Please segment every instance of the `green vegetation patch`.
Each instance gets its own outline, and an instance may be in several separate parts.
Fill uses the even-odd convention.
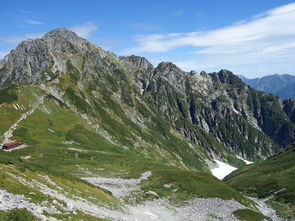
[[[71,101],[78,109],[78,110],[83,112],[84,113],[92,113],[91,107],[85,100],[85,99],[77,95],[74,89],[70,87],[68,87],[65,92],[66,95]]]
[[[282,151],[278,154],[269,158],[264,161],[245,166],[235,171],[225,178],[224,181],[234,188],[247,194],[251,194],[260,198],[264,198],[266,197],[273,196],[271,200],[273,202],[272,205],[275,205],[279,211],[279,213],[282,208],[282,213],[286,216],[292,216],[294,219],[295,209],[295,165],[294,161],[295,157],[295,144],[293,143],[284,151]]]
[[[237,210],[233,212],[233,213],[236,217],[242,221],[257,221],[270,220],[262,214],[252,210],[248,209],[239,209],[241,210]]]
[[[65,214],[67,213],[61,214],[50,214],[50,216],[54,217],[59,220],[68,221],[107,221],[107,219],[98,218],[84,213],[78,210],[76,214]]]
[[[67,72],[68,72],[73,83],[78,83],[76,82],[80,79],[81,75],[79,71],[79,70],[76,69],[69,60],[68,60],[66,64],[67,66]]]
[[[150,190],[154,191],[161,197],[167,197],[173,195],[176,202],[191,199],[195,197],[204,198],[209,198],[216,197],[228,200],[233,199],[243,204],[248,206],[252,206],[251,202],[243,197],[243,196],[229,187],[225,184],[214,177],[200,172],[186,171],[174,168],[165,168],[161,169],[152,169],[153,174],[149,179],[143,183],[143,190],[146,191]],[[165,187],[168,183],[169,187]]]
[[[3,221],[36,221],[40,220],[38,219],[29,211],[25,208],[20,208],[18,209],[13,209],[9,211],[0,211],[0,220]]]
[[[16,86],[14,85],[12,85],[0,91],[0,104],[5,103],[3,102],[10,103],[11,103],[18,100],[18,97],[16,91]]]
[[[288,219],[293,220],[291,219],[295,217],[295,212],[294,205],[286,203],[281,203],[273,200],[269,200],[267,203],[274,209],[275,209],[278,216]]]

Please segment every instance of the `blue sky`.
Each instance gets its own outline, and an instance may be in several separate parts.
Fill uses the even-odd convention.
[[[83,37],[98,45],[119,55],[127,55],[134,54],[144,56],[155,65],[162,61],[171,61],[186,71],[192,70],[201,71],[217,71],[224,68],[249,77],[254,77],[277,73],[282,74],[295,74],[295,1],[283,0],[200,0],[174,0],[141,1],[137,0],[97,1],[84,0],[80,1],[55,0],[47,1],[18,1],[3,1],[0,10],[0,58],[2,58],[21,41],[27,38],[36,38],[53,29],[60,27],[68,27]]]

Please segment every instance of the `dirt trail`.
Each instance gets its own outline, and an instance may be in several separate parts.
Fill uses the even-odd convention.
[[[265,203],[272,197],[268,197],[264,199],[260,199],[251,197],[247,197],[252,200],[256,203],[259,210],[262,214],[270,218],[274,221],[286,221],[286,220],[282,218],[277,216],[276,211],[270,206]]]
[[[33,104],[31,109],[25,113],[21,115],[21,116],[3,135],[3,140],[1,146],[5,143],[8,143],[13,141],[10,139],[13,135],[14,130],[18,127],[20,122],[24,120],[35,111],[38,106],[44,102],[44,96],[40,96],[37,100],[35,104]]]

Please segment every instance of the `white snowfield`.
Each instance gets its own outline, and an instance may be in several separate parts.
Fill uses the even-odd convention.
[[[252,164],[254,162],[246,160],[239,156],[236,156],[237,158],[243,161],[248,165],[248,164]]]
[[[211,169],[212,175],[214,175],[216,177],[221,180],[226,176],[238,168],[231,166],[230,165],[220,161],[219,160],[215,160],[216,164],[217,162],[218,167]]]
[[[222,162],[218,160],[214,160],[217,164],[218,166],[214,168],[211,169],[212,175],[213,175],[219,179],[221,180],[226,176],[238,168],[229,165],[229,164]],[[254,162],[246,160],[239,156],[235,156],[239,159],[243,161],[248,165],[248,164],[252,164]]]

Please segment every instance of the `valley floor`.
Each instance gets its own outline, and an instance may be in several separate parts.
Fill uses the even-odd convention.
[[[2,166],[1,170],[6,172],[6,179],[11,179],[21,185],[40,191],[52,199],[44,200],[38,204],[28,197],[23,195],[10,193],[2,189],[0,191],[0,210],[10,210],[16,208],[26,208],[41,220],[63,220],[64,214],[69,218],[74,217],[80,212],[96,217],[109,220],[135,220],[133,221],[164,220],[178,221],[185,220],[217,220],[221,219],[230,221],[239,220],[233,215],[233,211],[247,208],[233,200],[224,200],[217,198],[197,198],[178,204],[174,204],[169,198],[161,198],[139,202],[135,202],[136,195],[140,190],[140,183],[148,178],[152,173],[148,171],[144,173],[137,179],[108,178],[97,176],[82,178],[98,186],[109,190],[122,202],[118,208],[113,208],[104,204],[96,204],[90,196],[86,197],[78,196],[70,192],[69,186],[67,186],[55,183],[49,176],[39,175],[37,179],[29,179],[23,175],[19,174],[14,174],[18,172],[12,167],[6,166]],[[168,183],[165,188],[173,188]],[[157,194],[151,191],[147,194],[155,195]],[[37,193],[31,192],[32,196]],[[122,203],[124,202],[129,201],[128,203]]]

